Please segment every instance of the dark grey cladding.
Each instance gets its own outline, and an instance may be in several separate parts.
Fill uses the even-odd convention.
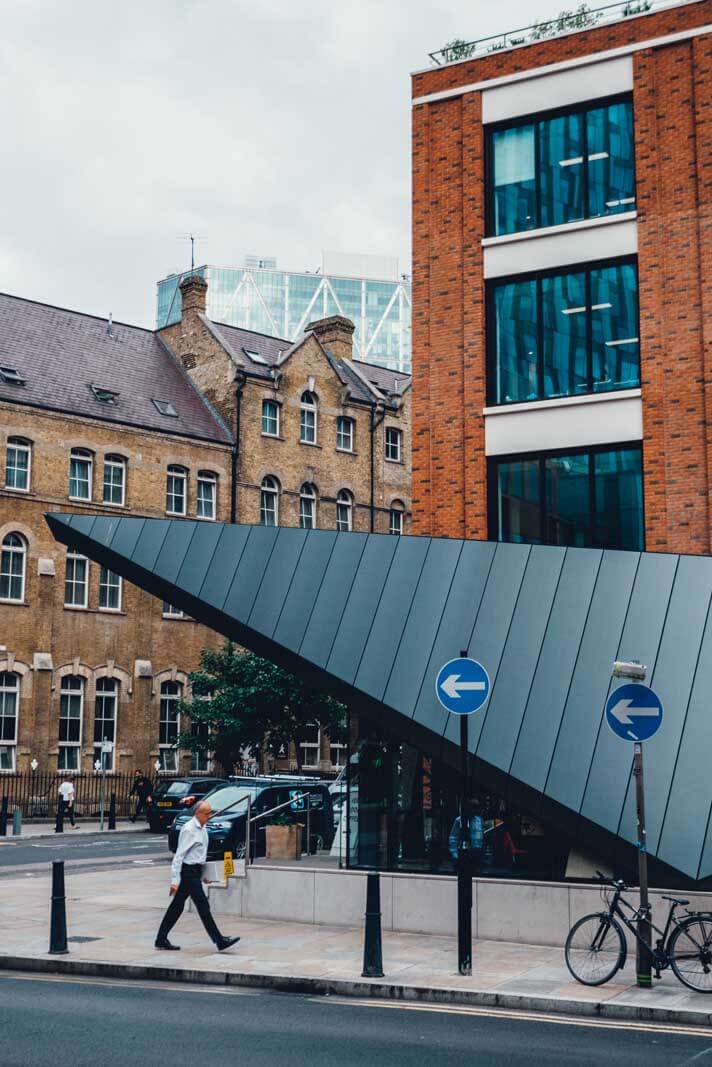
[[[663,727],[645,746],[649,852],[664,865],[694,881],[712,876],[711,777],[712,725],[712,558],[423,538],[84,515],[48,515],[55,537],[254,651],[337,688],[353,704],[378,715],[389,728],[449,758],[458,739],[458,722],[437,703],[434,685],[439,666],[465,648],[486,666],[493,685],[488,705],[470,720],[471,747],[481,779],[518,797],[577,836],[584,848],[605,842],[626,851],[635,841],[634,792],[630,774],[633,748],[613,735],[602,720],[614,659],[637,659],[649,665],[648,681],[660,695],[665,709]]]

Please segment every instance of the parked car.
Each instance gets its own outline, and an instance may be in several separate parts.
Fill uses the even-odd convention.
[[[311,851],[330,847],[334,834],[332,803],[327,782],[298,776],[257,777],[252,778],[236,777],[215,789],[203,798],[210,802],[215,814],[206,824],[209,836],[208,859],[221,859],[227,850],[235,855],[244,854],[247,799],[249,795],[252,819],[282,805],[286,805],[277,814],[291,823],[302,823],[305,827],[304,848],[306,852],[307,794],[309,798],[309,826]],[[251,824],[251,853],[252,857],[265,855],[265,828],[269,820],[269,816]],[[168,844],[171,851],[175,853],[180,829],[190,817],[190,813],[180,813],[169,828]]]
[[[226,784],[226,779],[204,776],[199,776],[162,780],[152,794],[147,810],[149,829],[154,832],[163,832],[168,828],[177,815],[185,813],[187,807],[191,807],[218,786]]]

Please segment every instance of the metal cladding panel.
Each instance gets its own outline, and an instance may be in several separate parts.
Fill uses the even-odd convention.
[[[354,682],[356,688],[379,700],[383,697],[404,629],[410,615],[414,595],[417,588],[429,545],[428,538],[405,537],[397,539],[398,543],[378,607]],[[399,696],[396,706],[403,706]]]
[[[476,753],[480,758],[504,771],[508,771],[514,752],[532,682],[539,658],[551,608],[554,600],[565,556],[565,549],[534,546],[529,557],[517,604],[513,614],[492,694],[484,710],[484,720]]]
[[[326,666],[345,608],[346,603],[368,542],[369,535],[357,533],[338,536],[324,574],[317,598],[309,620],[300,650],[300,656],[319,666]]]
[[[688,707],[680,746],[669,792],[661,836],[656,849],[671,866],[684,869],[689,857],[699,856],[703,851],[711,804],[710,787],[710,721],[712,714],[710,703],[710,680],[712,676],[712,614],[708,613]],[[700,868],[697,877],[704,878],[712,875],[712,862]],[[664,720],[659,735],[665,730],[667,709],[664,705]],[[645,756],[645,772],[648,777],[647,742]]]
[[[156,574],[167,581],[175,582],[193,537],[199,524],[193,521],[183,520],[171,523],[156,561],[154,569]]]
[[[388,574],[400,538],[370,534],[350,591],[326,667],[329,672],[349,683],[353,682],[381,599]]]
[[[706,560],[692,557],[679,559],[654,673],[649,673],[647,682],[656,692],[663,704],[663,726],[644,745],[645,777],[652,781],[671,781],[674,770],[712,592],[712,574]],[[646,799],[647,842],[650,849],[657,847],[667,798],[661,791],[648,789]],[[631,781],[618,833],[626,840],[636,841],[635,785]]]
[[[176,581],[177,586],[192,596],[197,597],[200,592],[211,565],[214,554],[221,537],[223,527],[214,523],[202,523],[197,525],[197,529],[181,565]]]
[[[222,609],[247,543],[252,526],[223,525],[218,543],[213,556],[214,565],[207,569],[205,578],[198,597],[211,607]]]
[[[573,674],[603,552],[591,550],[568,548],[563,566],[518,739],[510,773],[539,791],[543,790],[548,773]]]
[[[335,544],[337,534],[331,531],[315,530],[309,532],[298,567],[295,573],[274,634],[274,640],[291,650],[296,652],[301,644]]]
[[[610,682],[612,663],[616,659],[640,556],[633,552],[605,551],[600,565],[564,710],[544,791],[550,797],[569,809],[578,812],[581,805]]]
[[[639,660],[648,666],[651,677],[654,670],[678,560],[676,556],[648,554],[641,556],[620,644],[615,658],[626,661]],[[618,829],[632,764],[632,747],[613,734],[604,720],[605,701],[609,692],[619,683],[611,681],[598,714],[600,728],[595,747],[581,812],[585,817],[615,834]]]
[[[428,551],[383,699],[386,704],[407,709],[415,708],[424,678],[428,671],[429,659],[442,617],[443,609],[449,601],[453,580],[463,548],[463,541],[434,539],[429,542]]]
[[[633,746],[614,736],[603,721],[613,659],[640,659],[649,666],[648,680],[664,700],[664,718],[659,733],[645,744],[650,853],[692,879],[712,877],[712,775],[708,772],[712,738],[712,559],[415,538],[82,515],[47,517],[57,539],[160,596],[178,603],[190,596],[194,616],[219,625],[248,648],[269,649],[275,660],[292,670],[322,668],[343,685],[346,698],[375,702],[386,716],[395,712],[431,734],[434,752],[442,739],[458,741],[459,723],[436,701],[435,678],[442,665],[465,649],[486,666],[493,686],[488,704],[470,719],[470,746],[483,761],[546,800],[566,825],[578,814],[582,847],[595,827],[632,839],[632,798],[628,788]]]
[[[460,650],[469,650],[470,656],[485,664],[493,688],[496,682],[501,657],[531,550],[529,546],[514,544],[498,544],[491,553],[475,552],[475,558],[480,566],[476,572],[472,598],[469,602],[468,617],[453,638],[462,635],[464,639],[459,648],[456,641],[450,641],[443,649],[443,658],[432,663],[432,673],[426,684],[432,706],[446,738],[459,745],[459,717],[444,711],[437,701],[434,689],[435,680],[441,664],[459,655]],[[470,717],[468,740],[470,750],[475,752],[486,708]],[[467,551],[477,545],[472,542],[464,542],[461,565],[471,554]],[[453,584],[453,592],[460,573],[460,566]]]

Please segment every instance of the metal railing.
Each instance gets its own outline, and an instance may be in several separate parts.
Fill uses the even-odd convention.
[[[552,19],[543,20],[522,28],[470,41],[459,40],[429,54],[429,58],[437,65],[471,58],[581,30],[595,27],[608,22],[643,14],[657,7],[674,7],[690,1],[686,0],[618,0],[618,2],[591,9],[585,3],[570,11],[563,11]]]
[[[54,819],[58,804],[58,787],[66,777],[60,772],[32,772],[0,775],[0,798],[7,797],[9,811],[21,810],[23,819]],[[101,803],[101,774],[71,773],[71,780],[75,788],[75,814],[80,818],[99,818]],[[104,788],[107,806],[112,793],[116,793],[116,812],[118,818],[134,814],[137,797],[130,795],[135,779],[132,773],[106,773]],[[180,777],[161,774],[154,783],[154,787],[164,781]]]

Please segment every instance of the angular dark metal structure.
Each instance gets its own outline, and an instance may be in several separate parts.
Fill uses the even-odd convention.
[[[459,726],[436,701],[434,685],[439,666],[466,648],[487,667],[493,686],[488,705],[470,723],[470,745],[480,779],[515,796],[587,844],[630,849],[635,841],[634,787],[631,778],[632,747],[616,738],[602,720],[614,659],[637,659],[649,665],[648,681],[661,696],[666,711],[662,728],[645,744],[649,850],[675,877],[698,881],[712,876],[712,776],[710,769],[712,746],[712,558],[594,550],[209,523],[53,514],[46,517],[55,537],[257,653],[330,686],[392,731],[454,762]]]

